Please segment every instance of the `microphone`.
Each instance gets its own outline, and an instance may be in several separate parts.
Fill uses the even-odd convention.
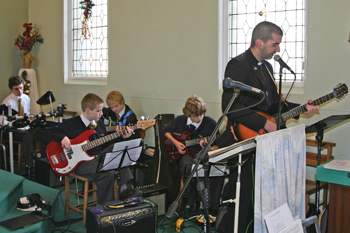
[[[280,66],[285,68],[289,70],[291,73],[295,75],[294,71],[286,64],[278,54],[277,53],[274,57],[274,60],[280,63]]]
[[[237,88],[241,90],[253,93],[262,94],[264,94],[265,93],[261,90],[250,86],[237,81],[233,81],[232,79],[228,77],[223,80],[223,86],[226,88]]]

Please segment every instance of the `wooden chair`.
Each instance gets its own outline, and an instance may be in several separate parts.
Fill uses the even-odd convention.
[[[85,229],[86,225],[86,209],[87,207],[95,205],[97,202],[97,185],[90,180],[90,179],[77,175],[73,173],[69,173],[71,174],[65,176],[65,187],[66,191],[65,193],[66,197],[65,208],[65,216],[68,216],[68,214],[74,211],[78,212],[83,214],[83,226]],[[84,194],[80,194],[78,190],[75,191],[70,188],[70,178],[73,178],[80,181],[84,182]],[[71,205],[70,202],[70,193],[72,193],[83,198],[83,203],[81,204],[79,203],[75,205]],[[116,180],[115,179],[114,186],[114,190],[115,200],[118,200],[118,185]],[[93,183],[93,185],[92,189],[89,189],[89,183]],[[89,194],[92,193],[92,198],[89,202]]]
[[[316,152],[306,152],[306,166],[312,167],[316,168],[317,167],[318,159],[317,160],[318,155],[317,150],[318,146],[318,142],[315,140],[310,139],[306,139],[306,146],[314,147],[316,148]],[[326,154],[322,154],[321,150],[321,164],[333,158],[332,153],[332,149],[336,144],[331,142],[327,142],[323,141],[322,149],[324,151],[326,148],[327,152]],[[310,201],[310,195],[316,193],[316,181],[314,180],[310,180],[306,179],[306,212],[307,212],[309,208],[308,204]],[[323,190],[323,198],[321,204],[320,202],[320,207],[322,204],[324,209],[325,208],[327,204],[328,192],[328,186],[329,184],[325,182],[320,182],[320,190]]]
[[[69,213],[75,211],[83,214],[83,226],[85,229],[86,225],[86,211],[87,207],[91,205],[91,206],[96,204],[97,202],[97,186],[94,182],[92,189],[89,189],[89,183],[92,182],[90,179],[77,175],[73,173],[69,173],[71,174],[65,176],[65,189],[66,189],[65,193],[66,197],[65,208],[65,216],[68,216]],[[70,178],[74,178],[77,180],[84,182],[84,194],[80,194],[77,189],[76,191],[75,191],[70,188]],[[71,205],[70,202],[70,193],[72,193],[83,198],[83,203],[81,204]],[[91,201],[87,200],[89,199],[89,193],[93,193],[92,199]]]

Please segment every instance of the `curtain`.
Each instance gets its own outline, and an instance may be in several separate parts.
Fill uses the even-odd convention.
[[[255,176],[254,227],[254,233],[264,232],[268,232],[264,222],[264,216],[284,204],[287,203],[295,220],[300,218],[301,220],[305,220],[305,185],[306,163],[306,152],[305,125],[303,124],[297,126],[256,137],[257,144]]]

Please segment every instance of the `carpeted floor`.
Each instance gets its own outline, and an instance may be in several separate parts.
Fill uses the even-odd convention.
[[[175,226],[176,222],[179,218],[176,212],[171,220],[166,220],[163,215],[157,219],[158,233],[163,233],[176,232]],[[199,223],[195,219],[191,220],[185,220],[182,225],[180,232],[189,233],[195,233],[204,232],[204,228],[203,223]],[[55,227],[51,232],[70,232],[81,233],[86,232],[86,228],[83,228],[83,222],[82,220],[71,224],[60,227]],[[59,213],[56,213],[57,219],[54,221],[62,221],[67,219],[64,215],[64,210],[63,208],[65,200],[65,191],[64,187],[57,187],[56,189],[60,191],[60,204]],[[70,219],[82,218],[82,214],[76,213],[78,212],[74,212],[69,214]],[[78,200],[74,194],[71,194],[71,203],[78,202]],[[215,227],[213,223],[212,225],[211,232],[215,232]],[[81,190],[82,184],[78,183],[78,189]],[[75,187],[75,183],[71,183],[71,187]],[[143,232],[141,229],[139,232]],[[82,201],[82,199],[79,200]],[[186,208],[181,208],[184,209]]]
[[[51,233],[61,232],[82,233],[88,231],[83,226],[82,214],[75,212],[69,213],[68,218],[64,216],[65,210],[64,211],[65,201],[65,192],[64,183],[62,182],[63,186],[59,187],[52,188],[52,191],[58,191],[59,195],[55,202],[55,207],[52,212],[52,216],[54,216],[54,221],[59,222],[76,219],[81,219],[79,221],[61,226],[52,226]],[[177,232],[175,228],[177,220],[180,219],[176,212],[171,220],[167,220],[164,216],[157,217],[157,232],[162,233]],[[203,223],[200,223],[194,219],[190,220],[186,220],[182,223],[180,232],[189,233],[195,233],[204,232],[204,227]],[[71,194],[71,204],[75,204],[82,203],[82,198],[78,199],[74,194]],[[211,232],[215,233],[215,226],[216,225],[212,224]],[[78,190],[81,190],[83,184],[78,182]],[[71,184],[71,188],[75,188],[76,185],[74,181]],[[185,208],[183,206],[180,216],[183,216]],[[31,193],[35,192],[39,192],[41,194],[40,190],[30,190]],[[21,169],[23,174],[25,169]],[[24,173],[21,177],[26,177]],[[143,232],[142,230],[135,232]],[[182,202],[186,204],[186,201]],[[49,219],[44,221],[50,221]]]

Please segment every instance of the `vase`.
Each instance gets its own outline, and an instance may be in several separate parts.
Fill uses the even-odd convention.
[[[30,53],[25,53],[27,54],[22,55],[22,60],[23,68],[31,68],[32,64],[32,63],[36,63],[36,60],[34,56]]]

